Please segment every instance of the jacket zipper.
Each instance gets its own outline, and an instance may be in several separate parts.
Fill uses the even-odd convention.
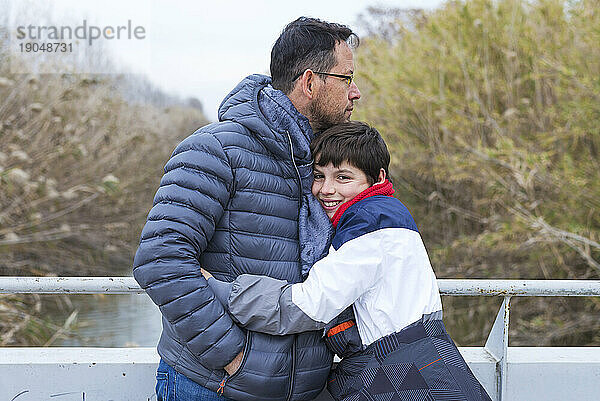
[[[230,375],[226,374],[225,375],[223,379],[220,383],[218,388],[216,392],[219,396],[223,396],[224,388],[229,376]]]
[[[295,379],[296,357],[296,349],[297,335],[294,334],[294,338],[292,352],[292,367],[290,385],[288,396],[287,395],[286,401],[290,401],[292,398]]]
[[[220,383],[216,393],[223,396],[225,386],[228,380],[235,376],[239,374],[245,363],[248,356],[249,351],[251,347],[251,338],[250,331],[246,331],[246,343],[243,350],[244,353],[239,367],[236,372],[234,372],[232,376],[227,373],[226,372],[224,377]]]
[[[290,401],[292,397],[295,379],[296,357],[296,349],[297,335],[294,334],[294,339],[292,349],[292,368],[290,380],[290,384],[289,391],[286,401]],[[293,145],[289,131],[285,130],[287,135],[290,147],[291,161],[296,173],[298,181],[299,187],[298,191],[299,193],[299,201],[301,205],[303,195],[302,188],[302,180],[297,166],[295,162],[294,157]],[[300,262],[300,245],[299,247],[298,255],[298,259]]]
[[[291,162],[295,170],[299,185],[298,189],[299,203],[301,206],[303,196],[302,187],[302,179],[300,175],[299,171],[294,159],[294,154],[292,141],[288,130],[284,131],[287,135],[289,141],[291,158]],[[298,252],[298,261],[301,262],[301,254],[300,256],[301,248],[299,243]],[[302,278],[302,271],[301,267],[299,273]]]
[[[290,147],[291,160],[292,164],[294,167],[299,184],[299,197],[300,203],[302,200],[302,194],[303,196],[302,189],[302,180],[300,176],[300,174],[294,159],[293,145],[289,131],[286,130],[285,132],[287,135]]]

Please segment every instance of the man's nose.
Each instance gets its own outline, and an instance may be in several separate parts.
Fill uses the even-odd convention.
[[[359,100],[361,96],[361,94],[355,82],[352,82],[350,88],[349,87],[348,99],[352,101]]]

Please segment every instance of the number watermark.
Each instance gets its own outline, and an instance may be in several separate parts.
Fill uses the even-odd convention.
[[[31,53],[30,52],[36,53],[39,52],[57,53],[62,52],[60,53],[73,52],[73,43],[55,42],[51,42],[47,43],[43,42],[41,44],[37,42],[25,42],[19,44],[19,48],[21,52]]]

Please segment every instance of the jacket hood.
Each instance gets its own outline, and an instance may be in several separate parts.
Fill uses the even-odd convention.
[[[248,128],[269,150],[279,157],[289,159],[290,149],[290,140],[292,141],[294,157],[298,163],[305,164],[310,163],[311,159],[308,145],[313,138],[313,134],[308,119],[296,109],[289,98],[282,92],[272,87],[270,77],[258,74],[253,74],[243,79],[224,99],[219,107],[218,114],[219,121],[234,121]]]

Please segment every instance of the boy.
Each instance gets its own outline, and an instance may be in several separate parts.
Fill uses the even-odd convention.
[[[331,373],[328,388],[333,397],[339,400],[491,400],[475,378],[445,330],[442,320],[442,306],[435,276],[419,233],[410,213],[400,201],[392,197],[394,190],[387,179],[390,157],[384,141],[376,130],[361,122],[349,122],[329,128],[312,142],[311,151],[315,157],[313,193],[329,216],[336,231],[329,254],[314,265],[304,283],[293,284],[263,276],[241,275],[232,283],[223,283],[209,278],[209,283],[242,327],[274,335],[279,335],[325,328],[327,345],[343,359]]]

